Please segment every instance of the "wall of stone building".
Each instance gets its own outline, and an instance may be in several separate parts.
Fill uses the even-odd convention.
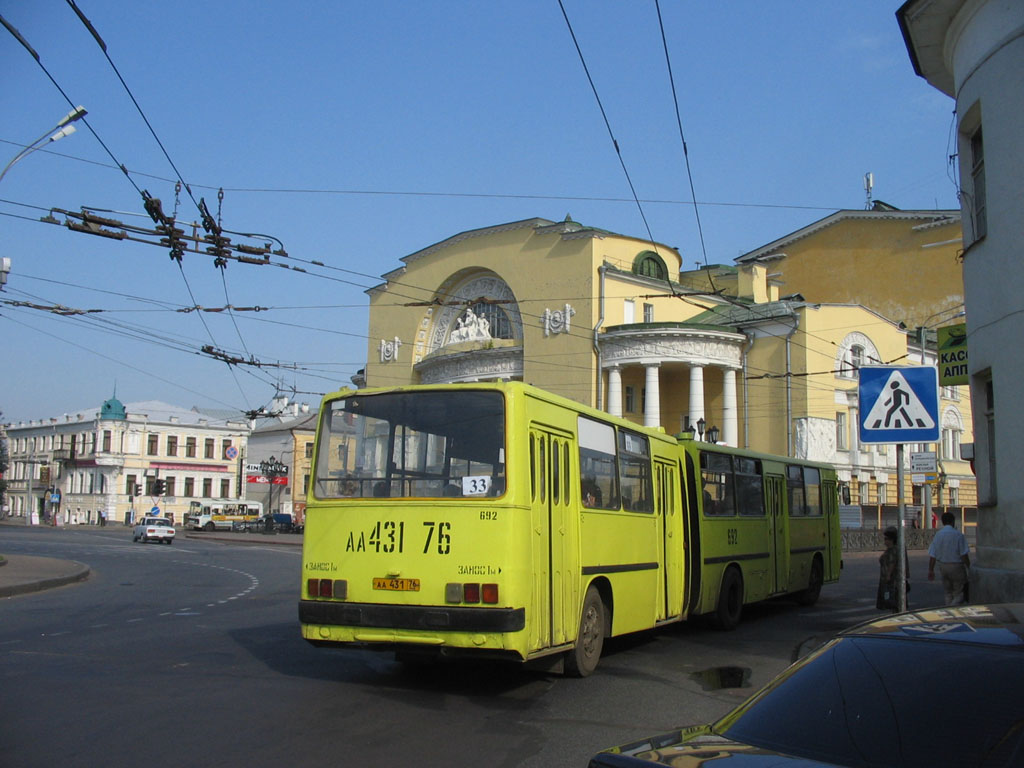
[[[910,328],[935,322],[932,315],[962,304],[964,300],[963,276],[958,258],[961,230],[958,217],[945,224],[928,226],[925,218],[897,218],[898,214],[856,212],[857,217],[842,220],[781,247],[787,257],[771,262],[771,272],[779,275],[782,294],[801,293],[807,300],[865,305],[896,322],[904,322]],[[900,280],[884,279],[885,275],[906,275]],[[942,215],[941,211],[928,211],[928,215]],[[955,218],[959,211],[948,211]]]

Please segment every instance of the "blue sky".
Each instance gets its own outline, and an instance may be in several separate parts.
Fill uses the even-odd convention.
[[[557,0],[502,2],[213,2],[141,3],[77,0],[181,175],[227,230],[268,234],[283,242],[291,263],[311,272],[231,263],[221,275],[208,255],[186,254],[180,269],[163,248],[98,238],[37,221],[51,208],[109,210],[111,218],[149,228],[140,196],[98,140],[128,169],[133,182],[175,212],[175,173],[105,56],[65,0],[12,0],[0,11],[39,55],[42,65],[73,102],[87,107],[90,126],[17,162],[0,183],[0,253],[14,262],[3,300],[104,311],[74,317],[0,303],[3,356],[0,411],[9,423],[96,407],[115,391],[124,402],[153,399],[243,411],[266,405],[278,388],[310,404],[342,385],[367,361],[367,289],[411,252],[465,230],[533,217],[576,221],[645,238],[680,248],[687,268],[703,260],[654,1],[562,0],[643,211],[641,218]],[[953,102],[915,76],[895,19],[896,2],[702,2],[661,1],[661,10],[709,263],[723,263],[842,208],[864,208],[863,174],[874,173],[874,197],[905,209],[958,208],[949,157]],[[61,92],[22,46],[0,28],[0,165],[71,109]],[[234,356],[294,367],[231,366],[198,353],[207,344]],[[198,210],[183,189],[177,206],[179,224],[199,221]],[[220,307],[266,307],[266,312],[180,312],[189,306]]]

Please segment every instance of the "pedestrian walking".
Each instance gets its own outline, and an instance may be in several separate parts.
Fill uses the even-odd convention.
[[[884,535],[885,549],[879,559],[880,571],[876,602],[876,608],[895,612],[899,611],[899,600],[897,592],[898,572],[897,531],[895,527],[885,529]],[[909,560],[904,552],[905,564],[906,592],[910,592],[909,575]]]
[[[955,528],[955,516],[950,512],[945,512],[942,517],[943,528],[938,531],[929,548],[929,563],[928,578],[931,582],[935,577],[935,566],[938,562],[943,587],[946,605],[957,605],[965,602],[965,591],[968,581],[968,570],[970,566],[969,547],[963,534]]]

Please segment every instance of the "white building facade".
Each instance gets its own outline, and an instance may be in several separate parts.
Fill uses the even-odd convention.
[[[1024,475],[1019,471],[1024,415],[1018,396],[1024,376],[1024,358],[1019,351],[1024,339],[1024,316],[1021,312],[1021,297],[1024,293],[1024,63],[1024,4],[1018,0],[909,0],[896,13],[916,72],[939,90],[956,100],[960,193],[963,216],[963,262],[971,395],[973,404],[975,468],[979,487],[979,521],[970,598],[979,601],[1019,600],[1024,594]]]
[[[236,498],[245,492],[245,484],[240,482],[249,429],[241,414],[237,421],[227,421],[157,401],[124,404],[112,397],[99,408],[50,418],[6,425],[10,466],[7,493],[8,515],[26,518],[26,522],[59,525],[125,523],[156,508],[180,522],[191,501],[206,498]],[[157,493],[159,480],[164,484],[164,493]]]

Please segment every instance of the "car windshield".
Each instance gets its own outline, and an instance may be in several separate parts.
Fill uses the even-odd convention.
[[[729,739],[803,757],[848,766],[893,766],[931,768],[938,765],[1017,766],[1024,764],[1024,711],[1020,703],[1020,692],[1024,687],[1024,661],[1021,650],[938,641],[915,642],[889,637],[846,637],[827,644],[802,664],[788,670],[765,690],[716,724],[713,730]]]
[[[328,403],[320,429],[314,490],[318,498],[339,498],[408,497],[425,498],[502,495],[505,486],[504,399],[499,392],[465,390],[380,393],[368,395],[357,394]]]

